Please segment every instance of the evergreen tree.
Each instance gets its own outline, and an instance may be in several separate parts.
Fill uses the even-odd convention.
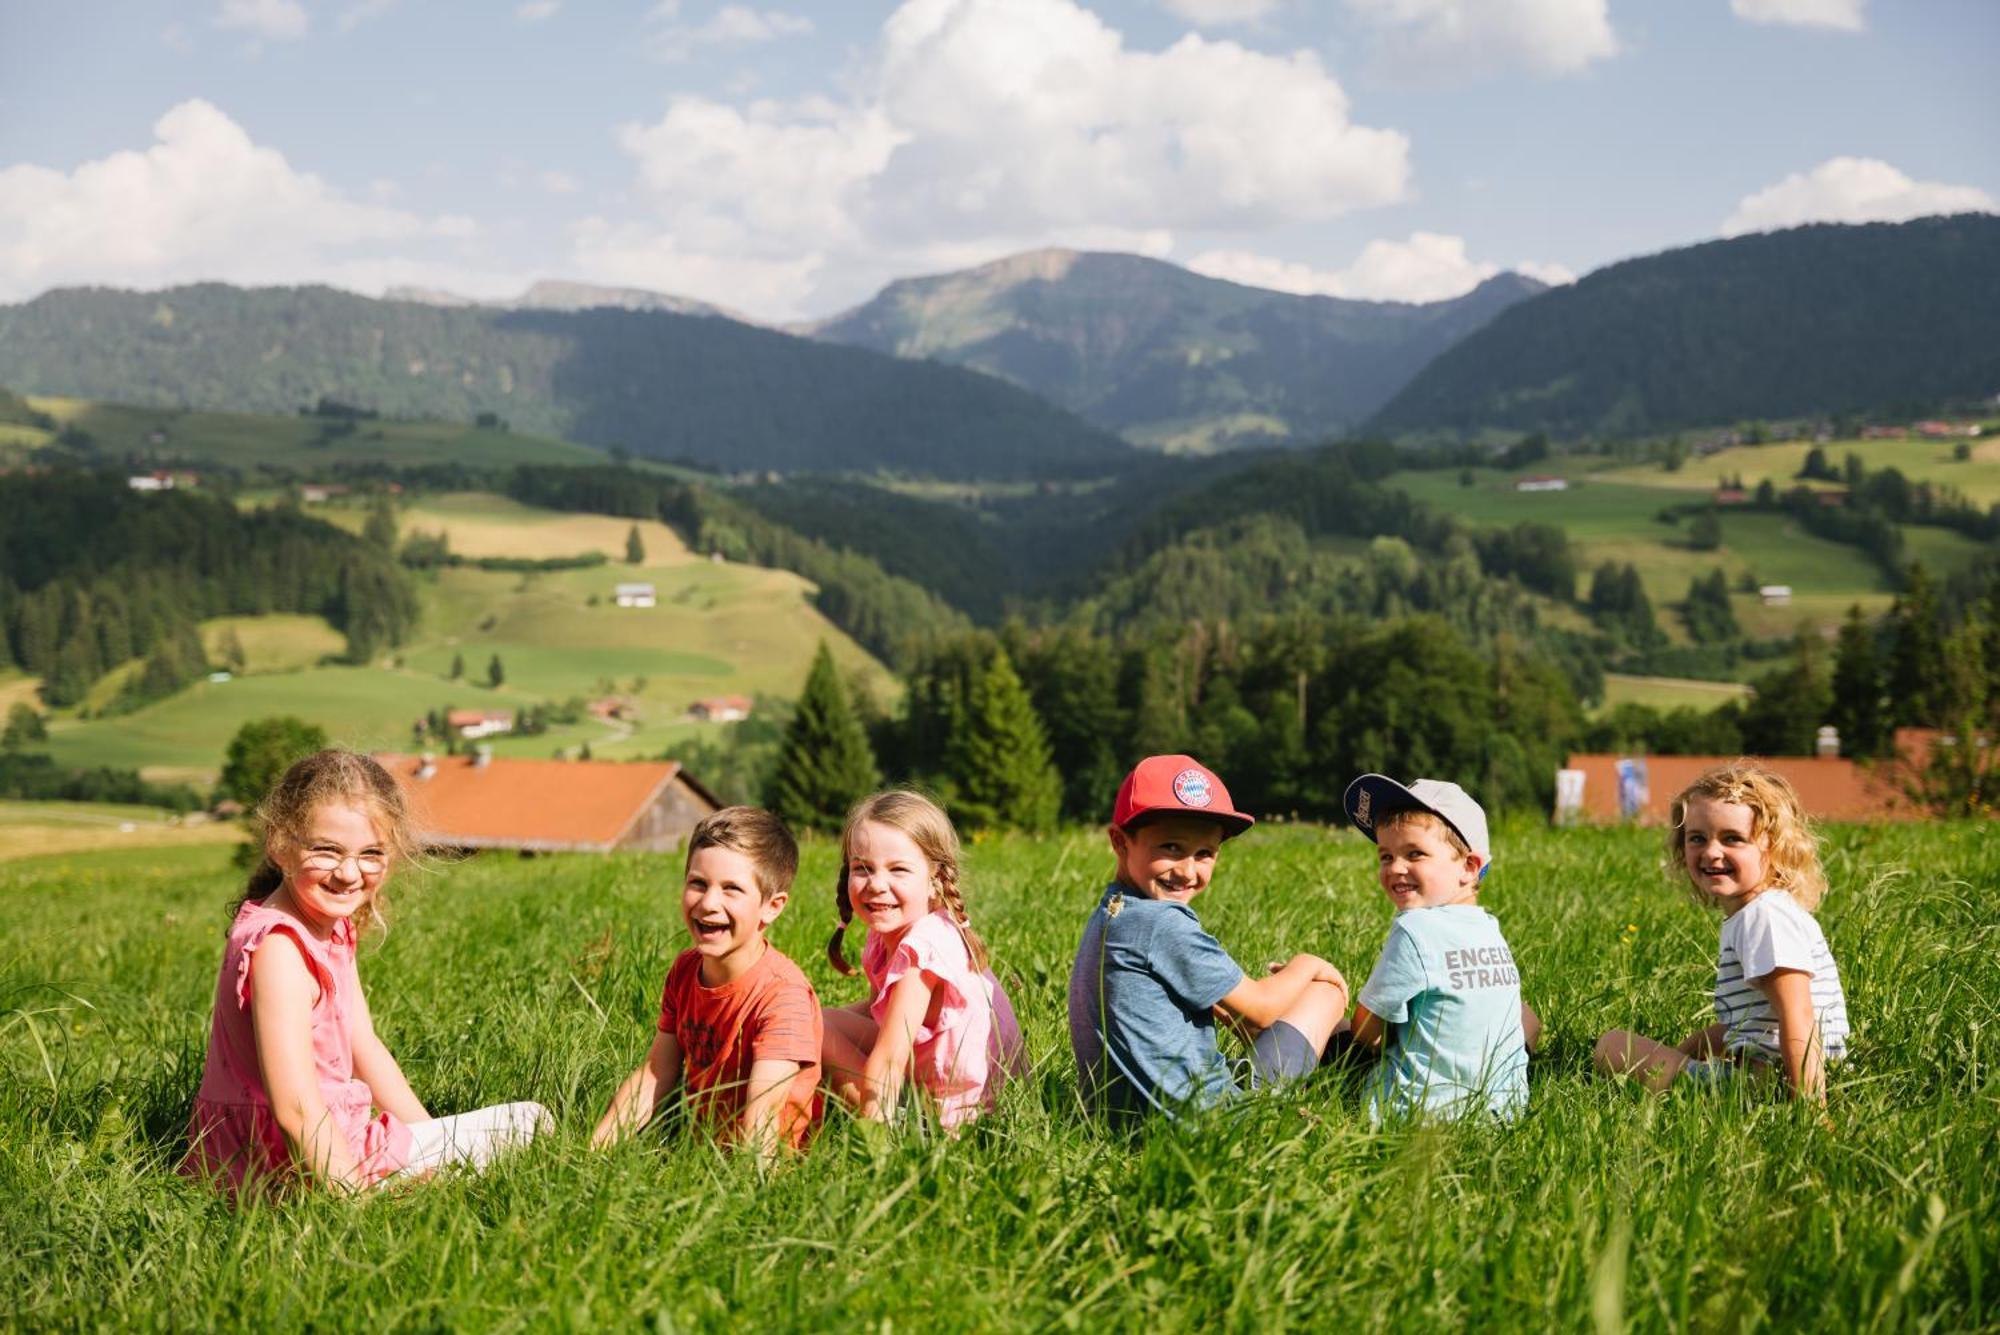
[[[1696,577],[1691,581],[1683,609],[1683,616],[1691,638],[1698,644],[1722,643],[1736,638],[1740,631],[1730,603],[1726,575],[1718,566],[1706,577]]]
[[[1722,542],[1722,530],[1719,518],[1711,507],[1698,513],[1690,526],[1688,541],[1691,548],[1700,551],[1712,551],[1720,547]]]
[[[1054,824],[1060,809],[1062,789],[1042,723],[1004,648],[997,648],[975,676],[965,710],[954,733],[947,739],[945,763],[956,814],[969,825],[1045,830]]]
[[[1859,605],[1852,606],[1838,636],[1831,686],[1832,694],[1828,722],[1839,731],[1843,756],[1864,757],[1881,754],[1886,735],[1881,664],[1878,657],[1875,632],[1864,619]]]
[[[371,504],[362,534],[364,541],[378,552],[388,556],[397,550],[398,527],[393,504],[386,494],[378,494]]]
[[[289,715],[255,720],[243,725],[229,743],[218,783],[218,796],[232,798],[252,807],[261,802],[284,770],[297,760],[326,747],[329,742],[323,728]]]
[[[219,644],[220,657],[225,666],[234,673],[241,673],[246,665],[246,654],[236,629],[232,626],[225,629]]]
[[[879,785],[881,777],[866,734],[847,701],[828,646],[822,640],[813,659],[799,700],[784,736],[776,766],[766,791],[765,804],[792,828],[838,831],[851,807]]]
[[[1887,671],[1887,691],[1891,712],[1888,725],[1933,725],[1943,721],[1937,717],[1942,700],[1942,646],[1938,620],[1936,590],[1920,561],[1909,566],[1905,588],[1891,609],[1889,620],[1894,635]]]
[[[1763,675],[1752,683],[1754,693],[1739,714],[1744,746],[1753,755],[1812,755],[1816,749],[1817,731],[1830,713],[1832,699],[1829,676],[1822,662],[1822,646],[1815,633],[1803,630],[1795,644],[1795,658],[1791,665]]]
[[[465,664],[462,652],[455,652],[448,674],[450,680],[461,680],[465,671]]]
[[[497,688],[505,682],[505,671],[500,657],[496,651],[490,659],[487,669],[487,684],[489,688]]]
[[[638,528],[635,523],[629,529],[625,547],[625,559],[628,564],[637,565],[643,563],[645,556],[645,548]]]
[[[31,742],[47,740],[47,732],[41,714],[24,701],[17,701],[9,710],[4,732],[0,734],[0,749],[14,751]]]

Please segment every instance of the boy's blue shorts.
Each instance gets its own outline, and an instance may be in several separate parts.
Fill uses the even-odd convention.
[[[1281,1019],[1260,1032],[1252,1047],[1252,1086],[1257,1087],[1302,1078],[1318,1071],[1321,1057],[1301,1031]]]

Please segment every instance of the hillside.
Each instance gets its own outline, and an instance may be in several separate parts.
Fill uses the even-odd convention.
[[[793,470],[889,469],[934,476],[1034,476],[1098,470],[1130,453],[1119,440],[1011,385],[949,366],[891,358],[712,317],[629,310],[495,310],[373,300],[323,287],[241,289],[205,283],[156,293],[66,288],[0,311],[0,383],[18,391],[164,407],[287,414],[327,397],[392,417],[468,420],[489,412],[521,431],[730,469]]]
[[[1705,244],[1608,266],[1576,283],[1515,306],[1435,358],[1374,417],[1369,428],[1384,432],[1472,435],[1484,430],[1542,431],[1558,437],[1619,436],[1772,417],[1923,410],[1949,401],[1982,398],[2000,389],[2000,310],[1990,298],[2000,287],[2000,216],[1966,215],[1890,225],[1814,226]]]
[[[1317,439],[1349,429],[1368,417],[1438,353],[1543,286],[1518,274],[1499,275],[1458,300],[1422,305],[1352,301],[1286,294],[1204,277],[1172,264],[1131,255],[1044,249],[961,272],[894,282],[867,304],[809,328],[817,338],[912,358],[930,358],[979,369],[1025,387],[1135,441],[1176,450],[1205,450],[1253,440]]]

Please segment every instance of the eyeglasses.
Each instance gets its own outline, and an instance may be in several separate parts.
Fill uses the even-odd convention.
[[[320,873],[333,873],[350,860],[354,863],[357,873],[364,877],[380,875],[388,865],[386,856],[378,853],[348,854],[317,850],[302,854],[299,865],[304,869]]]

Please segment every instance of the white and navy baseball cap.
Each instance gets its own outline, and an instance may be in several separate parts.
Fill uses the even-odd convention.
[[[1377,822],[1394,813],[1412,810],[1427,811],[1445,821],[1482,860],[1482,869],[1492,861],[1487,819],[1481,805],[1454,782],[1420,778],[1405,785],[1383,775],[1370,773],[1353,780],[1344,793],[1343,806],[1352,823],[1373,841]]]

